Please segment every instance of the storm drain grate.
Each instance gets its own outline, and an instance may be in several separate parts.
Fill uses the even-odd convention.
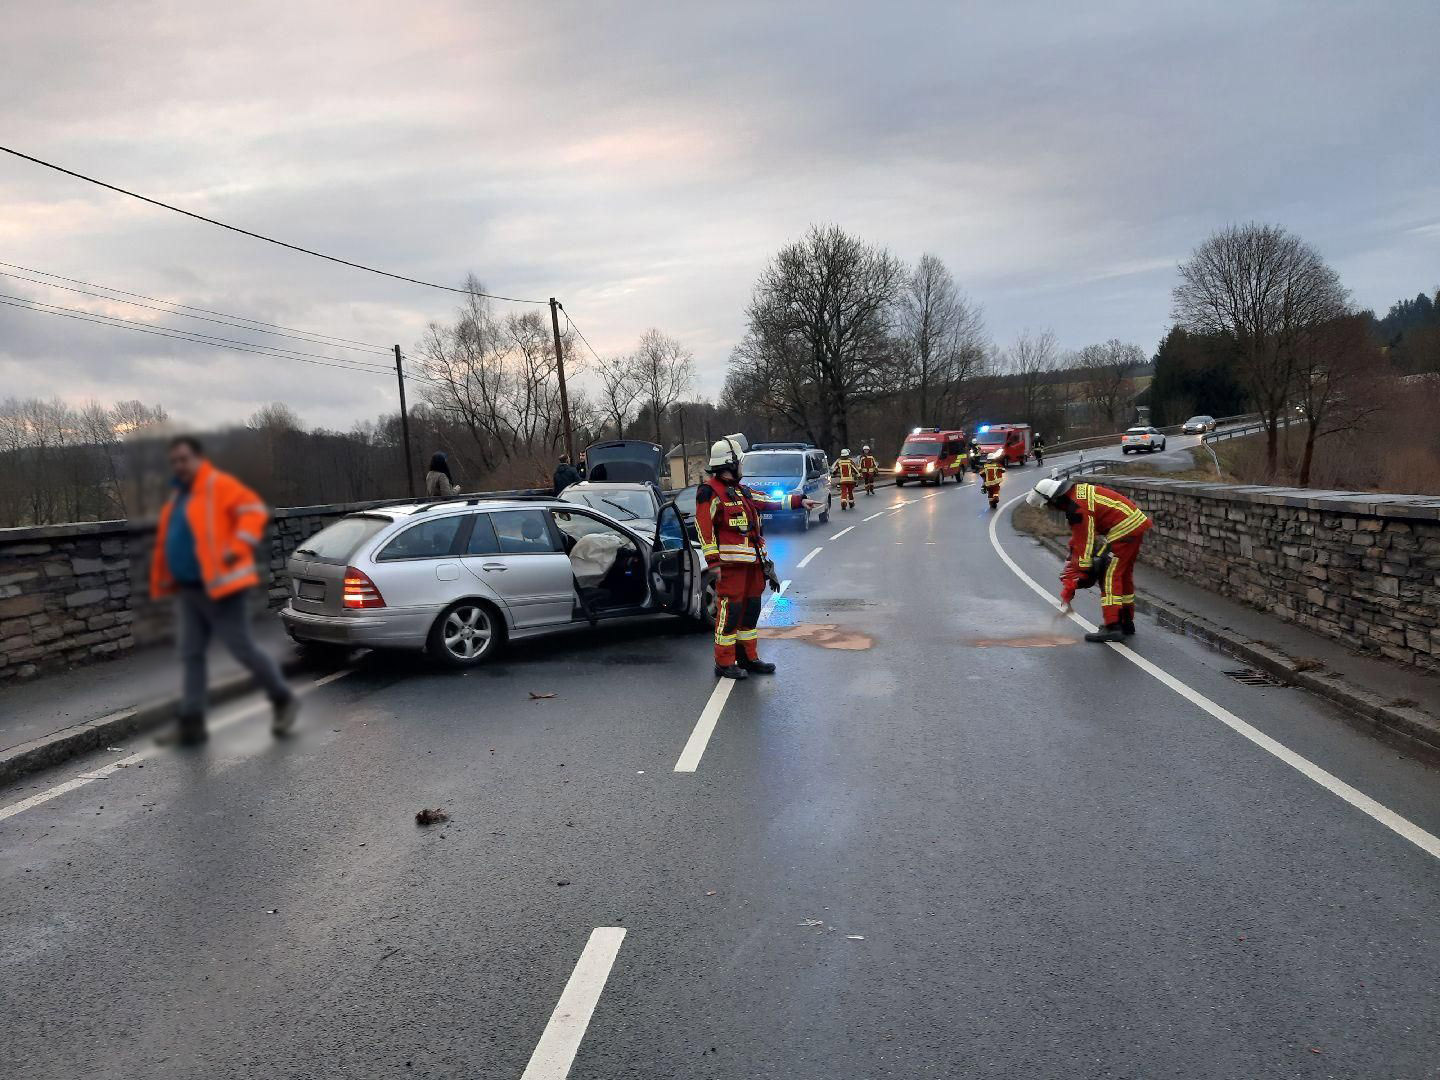
[[[1223,670],[1224,675],[1237,681],[1248,685],[1271,686],[1280,685],[1277,680],[1255,669],[1241,668]]]

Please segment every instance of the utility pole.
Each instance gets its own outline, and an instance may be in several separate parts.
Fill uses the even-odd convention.
[[[575,449],[565,376],[562,344],[558,322],[558,313],[561,306],[553,296],[549,301],[552,318],[552,323],[562,416],[565,450],[571,465],[578,465]]]
[[[394,346],[395,363],[399,393],[400,413],[402,440],[404,448],[404,462],[408,493],[411,498],[415,498],[415,475],[413,466],[403,370],[401,348],[398,344]]]
[[[683,486],[688,487],[689,483],[689,470],[687,453],[684,414],[684,407],[682,403],[676,407],[678,412],[680,458],[682,466]]]

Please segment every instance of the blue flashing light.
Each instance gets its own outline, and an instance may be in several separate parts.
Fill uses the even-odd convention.
[[[770,493],[771,498],[779,500],[784,497],[785,493],[783,489],[775,488]]]
[[[978,429],[980,433],[987,433],[990,429],[990,425],[983,425]]]

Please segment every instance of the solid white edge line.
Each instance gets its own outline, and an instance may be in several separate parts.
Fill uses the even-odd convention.
[[[788,589],[791,583],[791,579],[783,579],[778,590],[772,591],[761,610],[757,625],[762,625],[772,611],[778,601]]]
[[[677,772],[695,772],[716,726],[720,714],[737,680],[719,677],[716,685],[672,771]]]
[[[847,527],[832,535],[829,539],[831,541],[837,540],[845,535],[856,527],[852,525]]]
[[[1440,839],[1243,720],[1190,686],[1122,644],[1110,642],[1111,649],[1240,735],[1432,856],[1440,859]],[[993,548],[1010,570],[1058,611],[1061,603],[1018,566],[999,544],[996,528],[1001,515],[997,513],[989,523],[989,536]],[[1070,618],[1091,633],[1098,628],[1072,611]],[[1025,496],[1021,495],[1007,502],[1001,509],[1002,514]]]
[[[803,568],[824,549],[822,545],[811,550],[797,565],[797,569]]]
[[[592,932],[528,1063],[521,1080],[566,1080],[626,933],[624,927],[597,927]]]
[[[94,781],[109,778],[114,772],[157,756],[163,748],[153,745],[143,750],[110,762],[103,766],[0,809],[0,822]],[[263,701],[247,705],[208,726],[212,734],[226,729],[238,722],[270,707],[269,702]],[[353,673],[354,668],[346,668],[314,680],[311,684],[297,687],[296,694],[305,694]]]
[[[880,511],[862,519],[862,524],[873,520],[883,515],[886,511]]]

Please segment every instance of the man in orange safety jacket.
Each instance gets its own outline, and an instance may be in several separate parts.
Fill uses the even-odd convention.
[[[272,701],[272,731],[279,737],[289,733],[295,722],[299,705],[274,659],[257,647],[250,634],[245,592],[261,584],[254,553],[271,515],[258,495],[234,477],[220,471],[204,458],[200,442],[192,436],[179,436],[171,442],[168,454],[175,491],[160,512],[150,571],[151,598],[175,597],[177,637],[184,673],[177,729],[160,741],[188,746],[206,741],[206,653],[212,635],[220,638],[241,665],[248,669]]]
[[[1135,633],[1133,572],[1144,535],[1151,525],[1150,519],[1126,496],[1102,485],[1047,478],[1038,482],[1026,498],[1030,506],[1048,506],[1064,513],[1071,528],[1070,554],[1061,575],[1062,612],[1067,612],[1077,588],[1100,567],[1101,600],[1104,626],[1100,631],[1084,635],[1091,641],[1116,641]]]
[[[838,482],[841,490],[841,510],[853,509],[855,505],[855,487],[857,475],[856,466],[850,455],[850,450],[846,448],[841,450],[841,455],[832,468],[832,474]]]
[[[774,674],[775,664],[758,660],[758,624],[769,564],[762,531],[762,512],[769,511],[819,508],[820,504],[797,493],[778,500],[741,485],[740,456],[748,445],[743,435],[731,435],[713,443],[708,468],[711,476],[697,487],[696,522],[708,571],[719,574],[716,583],[717,604],[714,641],[714,665],[716,677],[743,679],[752,674]]]
[[[859,461],[860,474],[864,484],[866,494],[872,496],[875,492],[874,484],[878,473],[878,461],[872,454],[870,446],[866,445],[862,447],[862,456]]]
[[[992,510],[998,507],[1002,479],[1005,473],[1004,464],[997,458],[986,458],[981,468],[981,478],[982,490],[989,500],[989,505]]]

